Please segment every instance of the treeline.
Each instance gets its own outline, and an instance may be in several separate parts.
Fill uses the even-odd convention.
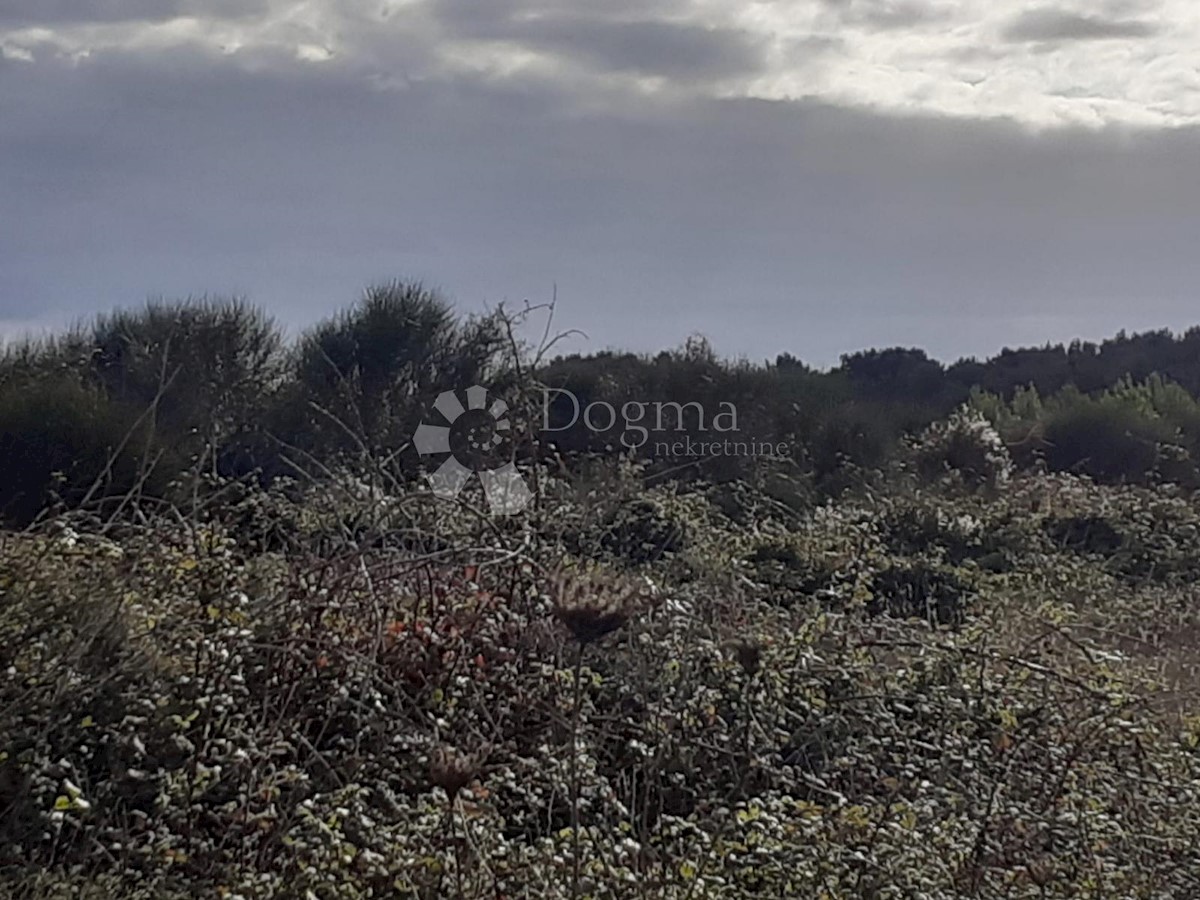
[[[175,499],[209,476],[269,480],[285,474],[315,476],[331,466],[382,458],[409,440],[425,405],[438,391],[486,379],[502,338],[495,319],[458,319],[444,300],[419,284],[396,283],[369,289],[358,304],[323,321],[289,344],[276,324],[259,309],[240,301],[159,302],[109,314],[54,338],[9,343],[0,357],[0,512],[9,522],[28,523],[47,505],[76,506],[112,498]]]
[[[843,355],[839,369],[863,392],[877,398],[928,397],[953,403],[961,401],[973,387],[1011,399],[1015,392],[1032,386],[1044,397],[1070,386],[1089,394],[1114,386],[1122,377],[1142,382],[1156,373],[1193,394],[1200,393],[1200,327],[1190,328],[1178,336],[1166,329],[1129,335],[1124,332],[1100,343],[1076,341],[1069,344],[1051,344],[1038,348],[1006,349],[984,362],[969,357],[947,366],[929,358],[919,349],[894,348]],[[785,354],[776,361],[778,365],[803,365]]]
[[[741,432],[786,444],[817,495],[834,492],[865,470],[880,468],[896,456],[898,443],[965,406],[985,415],[1000,433],[1017,465],[1078,473],[1106,483],[1167,481],[1193,488],[1200,480],[1200,327],[1176,336],[1167,330],[1130,335],[1123,333],[1101,343],[1076,342],[1029,349],[1006,349],[989,360],[964,359],[947,366],[918,349],[892,348],[845,354],[836,368],[820,372],[787,353],[764,365],[721,361],[704,340],[692,340],[683,349],[649,358],[632,354],[603,353],[556,360],[543,374],[547,382],[569,388],[585,402],[606,402],[614,406],[648,396],[698,404],[711,411],[723,399],[737,404]],[[576,430],[560,441],[575,452],[614,443],[614,436]]]
[[[733,406],[740,439],[787,447],[787,464],[815,495],[830,495],[894,458],[898,442],[968,403],[992,420],[1020,464],[1079,471],[1107,481],[1166,479],[1193,486],[1200,456],[1200,328],[1178,336],[1162,331],[1085,344],[1006,351],[987,361],[965,360],[946,366],[915,349],[873,350],[844,356],[839,367],[821,372],[786,354],[765,364],[721,360],[703,338],[653,356],[606,352],[557,358],[530,369],[502,312],[481,318],[460,318],[440,296],[418,284],[398,282],[369,289],[360,301],[289,341],[263,311],[240,301],[163,302],[107,314],[53,338],[8,343],[0,354],[0,514],[9,523],[28,524],[46,507],[178,499],[203,477],[271,480],[283,475],[317,477],[336,468],[388,466],[402,478],[419,472],[423,463],[408,443],[438,393],[482,383],[529,406],[553,397],[547,409],[528,409],[521,452],[555,454],[565,466],[584,455],[628,451],[629,416],[616,416],[608,428],[563,427],[576,411],[598,403],[618,411],[656,403],[680,404],[675,420],[653,422],[651,438],[708,437],[717,411]],[[745,456],[690,458],[658,455],[664,470],[719,479],[741,477],[756,461]],[[534,439],[547,422],[557,430]]]

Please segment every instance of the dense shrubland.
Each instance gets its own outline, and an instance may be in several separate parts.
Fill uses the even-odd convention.
[[[289,342],[261,311],[240,301],[161,302],[109,314],[53,338],[11,342],[0,351],[0,464],[9,474],[0,488],[0,517],[26,525],[45,507],[64,509],[109,496],[118,504],[131,494],[176,503],[196,472],[229,478],[307,477],[324,470],[351,468],[377,477],[383,460],[393,475],[410,475],[421,466],[406,444],[436,393],[481,382],[511,397],[526,391],[524,409],[531,431],[542,425],[541,397],[553,397],[546,419],[556,429],[574,412],[560,394],[531,395],[529,387],[570,391],[580,405],[673,402],[688,410],[651,428],[643,452],[677,476],[731,481],[751,475],[746,459],[720,457],[703,462],[648,451],[683,437],[712,437],[711,420],[723,403],[736,407],[739,433],[760,442],[787,445],[793,485],[809,503],[838,495],[893,458],[900,444],[965,407],[993,423],[1019,467],[1074,472],[1108,483],[1197,483],[1200,454],[1200,332],[1122,336],[1102,344],[1004,352],[987,362],[961,361],[947,368],[916,350],[894,349],[850,354],[831,371],[815,371],[787,354],[766,365],[725,361],[700,337],[652,357],[606,352],[583,356],[524,358],[514,318],[503,310],[482,318],[460,319],[437,294],[417,284],[395,283],[370,289],[360,301]],[[626,421],[605,430],[571,427],[519,447],[527,458],[608,454],[629,439]],[[688,403],[704,408],[710,427],[705,433]]]
[[[19,897],[826,897],[1190,897],[1200,895],[1200,821],[1181,812],[1200,802],[1200,709],[1196,702],[1200,505],[1190,492],[1195,388],[1130,367],[1134,380],[1011,391],[982,376],[960,392],[941,366],[900,351],[853,358],[830,374],[787,359],[765,367],[723,363],[700,340],[658,358],[603,356],[538,362],[514,338],[511,317],[460,322],[421,288],[395,284],[287,346],[260,313],[239,304],[202,304],[115,315],[60,339],[8,348],[0,376],[0,448],[21,476],[3,483],[11,530],[0,532],[0,895]],[[569,386],[583,399],[736,402],[741,430],[791,442],[793,457],[697,465],[605,450],[605,438],[564,432],[552,452],[518,427],[518,462],[535,496],[521,516],[490,517],[477,483],[453,502],[431,496],[406,438],[434,394],[480,378],[514,399],[514,421],[538,384]],[[869,373],[917,392],[889,397],[870,389]]]
[[[0,876],[11,896],[450,896],[1188,897],[1200,889],[1200,832],[1183,810],[1200,801],[1194,599],[1200,507],[1156,488],[1100,486],[1074,475],[1018,475],[997,495],[892,473],[889,490],[796,514],[748,484],[644,486],[645,470],[624,465],[587,484],[544,473],[536,504],[520,519],[488,520],[472,496],[447,504],[418,489],[369,497],[355,481],[249,490],[235,504],[191,518],[159,514],[107,526],[78,513],[0,539],[0,809]]]

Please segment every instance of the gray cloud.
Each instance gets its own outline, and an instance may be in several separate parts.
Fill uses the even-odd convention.
[[[3,0],[0,4],[0,24],[7,26],[24,26],[70,22],[113,22],[144,19],[155,20],[173,17],[182,3],[178,0],[93,0],[46,0],[42,2],[24,2],[20,0]]]
[[[495,5],[454,1],[433,7],[447,37],[508,41],[525,48],[546,51],[601,70],[689,78],[715,78],[758,71],[764,64],[763,40],[741,30],[678,23],[650,17],[651,13],[660,16],[674,7],[674,3],[644,4],[608,4],[584,12],[577,3],[524,3],[502,0]]]
[[[790,59],[800,62],[826,56],[832,53],[843,50],[848,46],[845,39],[837,36],[821,35],[812,35],[801,38],[782,41],[781,45],[786,51]]]
[[[0,0],[0,27],[22,27],[42,25],[128,22],[135,21],[163,21],[183,15],[197,15],[227,17],[251,15],[266,8],[266,0]]]
[[[61,321],[156,294],[244,293],[293,326],[310,322],[349,300],[369,281],[405,275],[441,285],[469,311],[500,300],[545,299],[558,282],[561,325],[587,330],[592,345],[651,350],[679,343],[690,331],[708,332],[723,352],[765,357],[784,350],[829,363],[841,352],[870,344],[916,343],[943,357],[996,351],[1002,344],[1101,336],[1119,329],[1193,324],[1200,262],[1193,249],[1200,189],[1191,175],[1200,143],[1197,131],[1134,134],[1070,129],[1035,136],[1011,125],[919,117],[881,117],[818,104],[736,100],[633,104],[620,111],[584,111],[569,97],[536,89],[429,81],[398,91],[371,90],[346,73],[313,67],[254,75],[178,52],[156,58],[20,65],[0,85],[0,270],[0,321]]]
[[[1152,23],[1135,19],[1112,19],[1052,9],[1037,9],[1029,11],[1014,19],[1003,31],[1004,40],[1016,42],[1052,42],[1146,38],[1158,34],[1158,27]]]
[[[922,2],[918,0],[822,0],[826,5],[836,10],[843,22],[878,30],[902,30],[947,21],[953,14],[953,8],[939,3]]]
[[[762,43],[741,31],[653,21],[619,22],[588,21],[582,18],[561,18],[541,22],[524,32],[525,45],[541,46],[571,57],[581,57],[604,69],[689,78],[714,78],[757,71],[764,63]]]
[[[579,104],[640,102],[653,92],[673,96],[819,97],[834,103],[906,114],[916,111],[974,119],[1004,117],[1040,127],[1121,123],[1138,127],[1169,127],[1200,122],[1200,95],[1195,91],[1200,25],[1184,0],[1103,0],[1085,14],[1021,0],[788,0],[603,0],[243,0],[167,0],[151,9],[145,0],[46,1],[0,0],[6,15],[45,25],[45,29],[6,28],[0,19],[0,56],[28,63],[57,55],[73,59],[204,49],[220,64],[275,71],[298,65],[323,64],[377,85],[394,87],[433,78],[517,83],[540,79],[548,87],[574,92]],[[1106,37],[1149,37],[1132,51],[1100,58],[1088,41]],[[169,24],[135,17],[190,13]],[[986,62],[994,66],[964,70],[963,61]],[[1078,92],[1062,92],[1064,71]],[[832,36],[841,44],[823,49],[816,45]]]
[[[603,3],[582,4],[577,0],[490,0],[486,4],[474,0],[425,0],[424,10],[447,26],[452,33],[468,36],[490,37],[524,22],[534,22],[540,19],[560,17],[578,17],[585,14],[595,20],[599,19],[615,21],[661,17],[677,17],[688,10],[690,0],[607,0]]]

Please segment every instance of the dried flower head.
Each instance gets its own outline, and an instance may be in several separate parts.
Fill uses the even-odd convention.
[[[555,580],[555,614],[580,644],[592,643],[627,624],[633,613],[641,590],[640,585],[594,569],[584,573],[560,574]]]
[[[430,762],[430,781],[445,791],[451,800],[474,779],[479,776],[490,750],[486,747],[472,754],[466,754],[447,746],[440,746],[433,752]]]

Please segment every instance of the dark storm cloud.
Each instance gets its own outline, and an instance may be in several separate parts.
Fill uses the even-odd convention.
[[[749,101],[641,102],[619,112],[583,112],[574,98],[540,89],[426,81],[402,91],[369,90],[348,75],[317,66],[253,76],[175,51],[169,57],[94,61],[75,67],[49,61],[8,68],[0,90],[0,328],[70,318],[156,294],[245,293],[290,324],[309,322],[353,298],[370,281],[401,276],[439,283],[468,310],[505,299],[545,300],[557,280],[562,324],[590,332],[592,343],[650,350],[676,344],[694,330],[709,333],[721,351],[763,357],[785,350],[825,363],[843,351],[871,344],[917,343],[942,356],[995,351],[1001,344],[1100,336],[1118,329],[1193,324],[1200,265],[1191,239],[1200,223],[1200,186],[1191,176],[1200,140],[1194,131],[1137,134],[1064,130],[1036,136],[1011,125],[931,118],[887,118],[814,104]]]
[[[1014,42],[1052,42],[1147,38],[1155,35],[1159,29],[1154,23],[1133,19],[1113,19],[1052,9],[1038,9],[1029,11],[1015,18],[1003,31],[1003,39]]]

